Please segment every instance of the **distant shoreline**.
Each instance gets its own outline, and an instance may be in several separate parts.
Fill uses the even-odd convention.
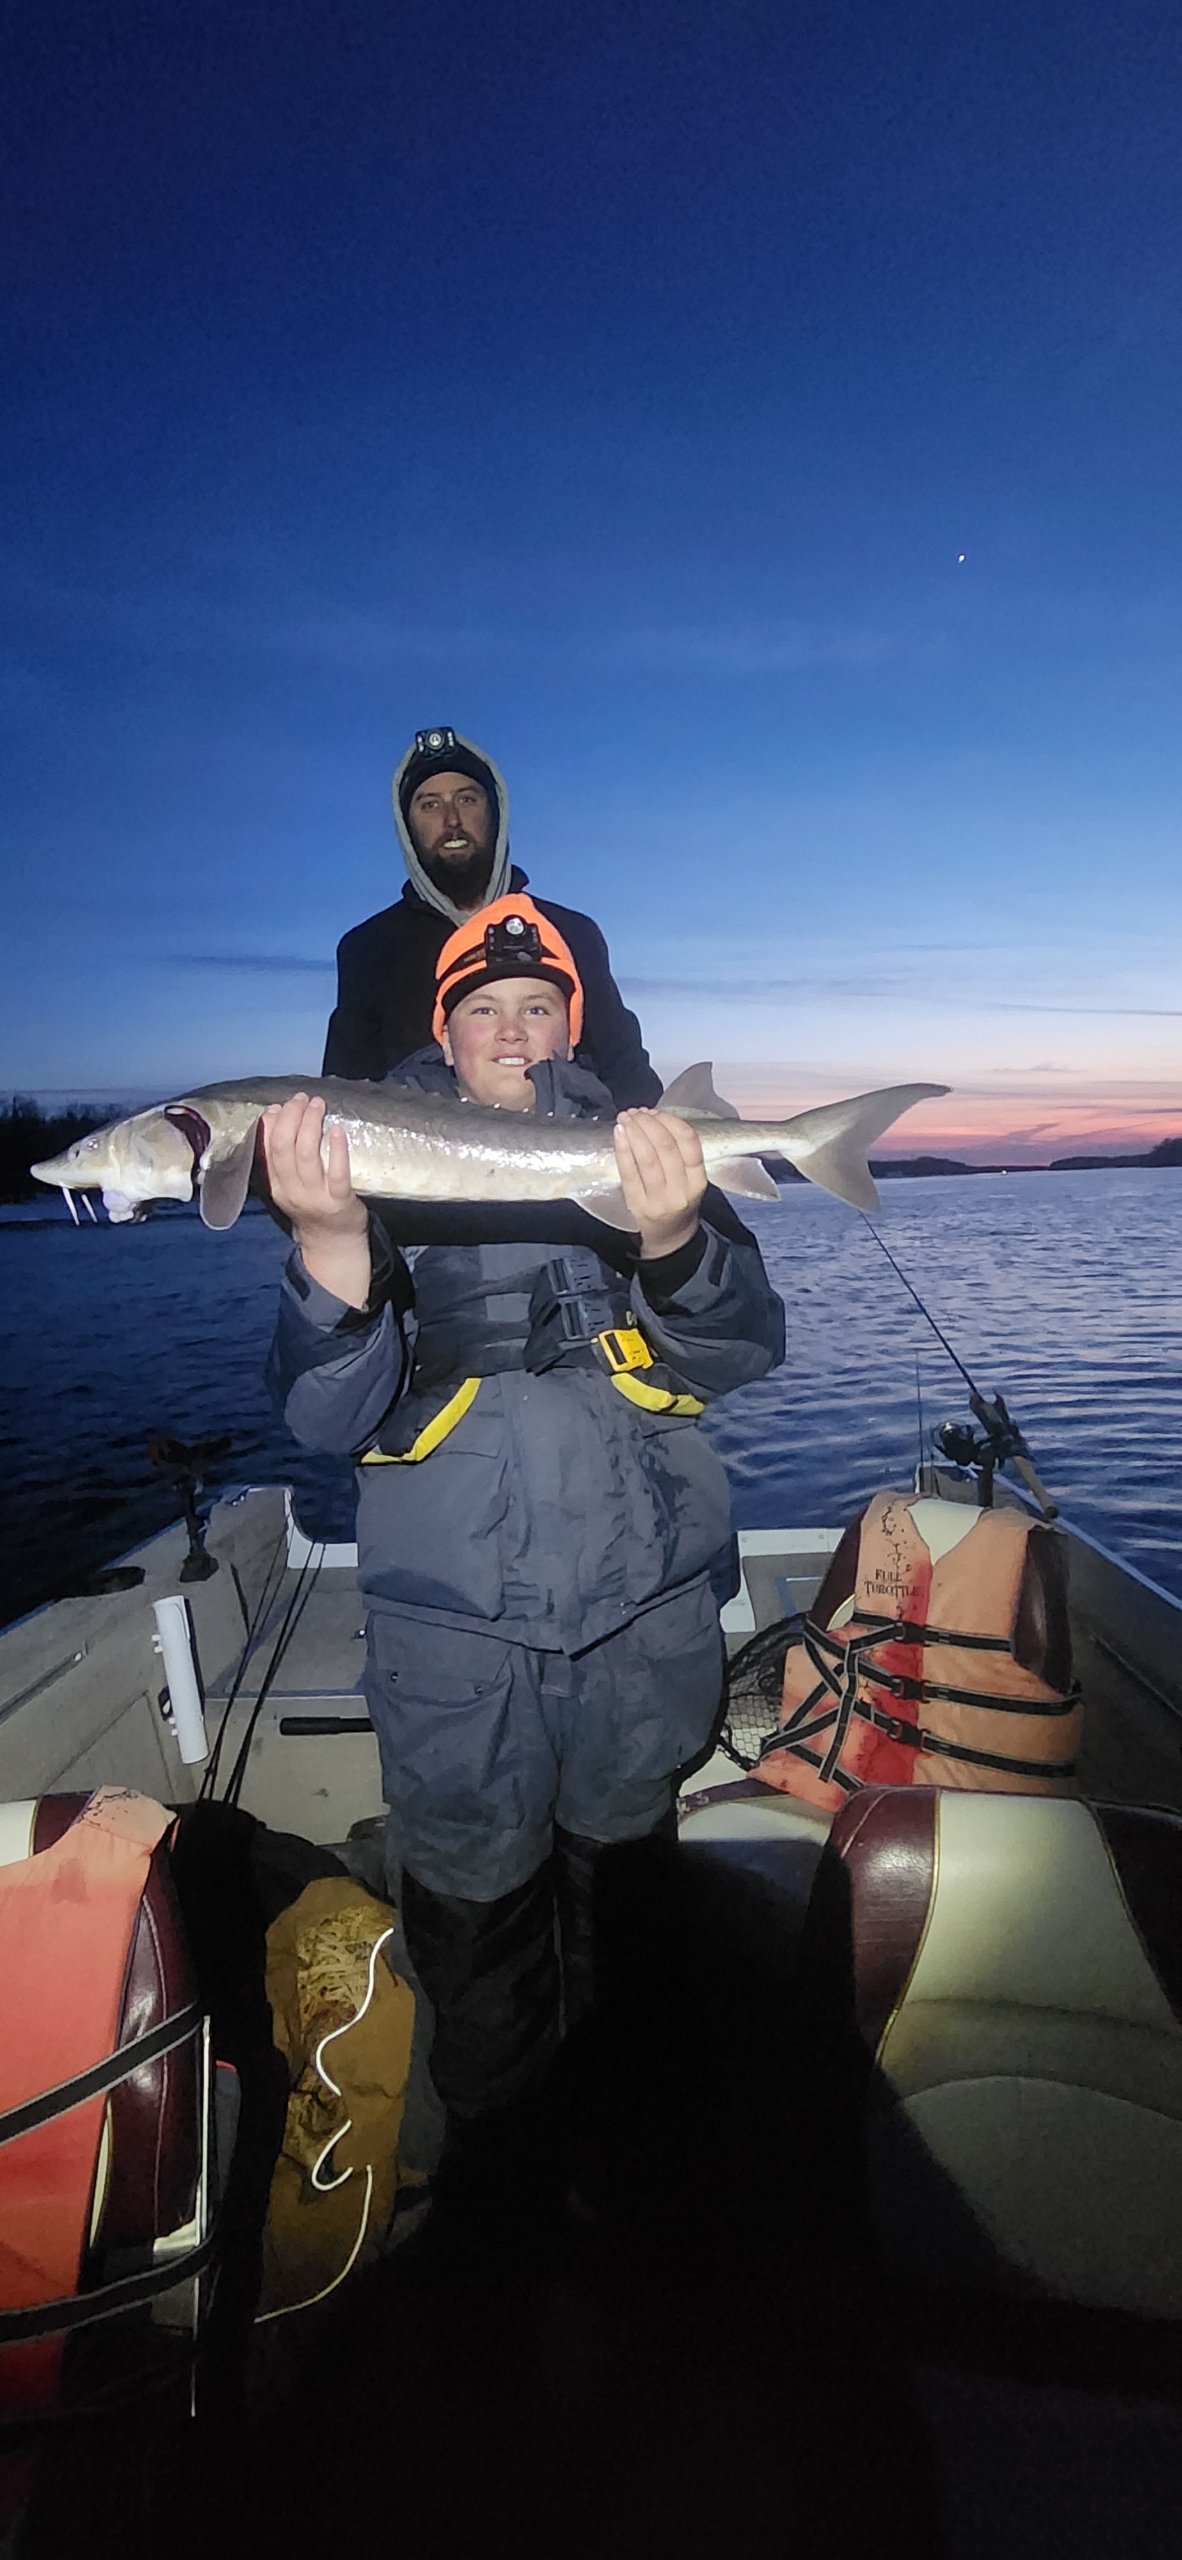
[[[1149,1169],[1182,1169],[1182,1135],[1162,1141],[1148,1153],[1121,1155],[1083,1155],[1051,1160],[1042,1164],[992,1162],[981,1164],[941,1157],[923,1155],[912,1158],[869,1159],[871,1172],[877,1180],[901,1178],[936,1178],[969,1175],[1002,1174],[1015,1175],[1057,1171],[1140,1168]],[[761,1159],[778,1183],[803,1181],[808,1178],[780,1156],[770,1155]]]

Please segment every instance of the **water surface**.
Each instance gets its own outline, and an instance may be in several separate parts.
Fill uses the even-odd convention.
[[[286,1242],[263,1214],[248,1214],[229,1235],[210,1235],[192,1212],[162,1211],[141,1227],[73,1226],[55,1200],[0,1214],[3,1351],[0,1355],[0,1623],[21,1614],[176,1516],[175,1499],[144,1462],[148,1437],[163,1430],[185,1439],[229,1432],[235,1447],[220,1482],[294,1481],[303,1524],[322,1533],[349,1534],[352,1470],[298,1449],[270,1404],[262,1376]],[[880,1229],[979,1384],[1003,1392],[1023,1426],[1043,1478],[1072,1517],[1182,1597],[1182,1170],[950,1178],[885,1183]],[[788,1311],[788,1361],[779,1373],[723,1402],[705,1423],[730,1472],[739,1526],[837,1523],[878,1484],[909,1479],[917,1451],[916,1356],[926,1425],[965,1410],[963,1385],[859,1218],[810,1186],[748,1211]]]

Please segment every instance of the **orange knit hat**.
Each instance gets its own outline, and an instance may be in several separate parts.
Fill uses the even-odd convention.
[[[518,893],[505,896],[478,911],[447,940],[439,956],[436,973],[436,1000],[432,1024],[433,1037],[441,1044],[449,1014],[460,1000],[483,984],[515,977],[540,979],[558,986],[569,1001],[569,1031],[572,1051],[577,1048],[583,1029],[584,999],[582,983],[574,958],[564,938],[528,895]]]

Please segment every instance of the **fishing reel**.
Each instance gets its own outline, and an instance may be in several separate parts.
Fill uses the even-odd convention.
[[[980,1507],[992,1507],[996,1470],[1009,1464],[1039,1506],[1045,1520],[1057,1518],[1058,1509],[1038,1477],[1025,1439],[999,1391],[990,1399],[974,1388],[969,1397],[970,1410],[982,1427],[978,1434],[968,1424],[947,1420],[934,1434],[936,1447],[955,1465],[978,1474]]]

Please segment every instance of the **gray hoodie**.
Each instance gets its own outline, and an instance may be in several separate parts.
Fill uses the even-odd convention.
[[[401,787],[405,774],[418,753],[417,743],[410,746],[395,771],[392,784],[394,819],[409,878],[420,898],[457,927],[468,920],[468,912],[457,907],[426,871],[416,851],[401,806]],[[488,905],[508,893],[510,885],[509,806],[507,786],[496,764],[475,742],[455,732],[457,746],[478,757],[493,778],[497,802],[497,829],[492,872],[482,903]]]

